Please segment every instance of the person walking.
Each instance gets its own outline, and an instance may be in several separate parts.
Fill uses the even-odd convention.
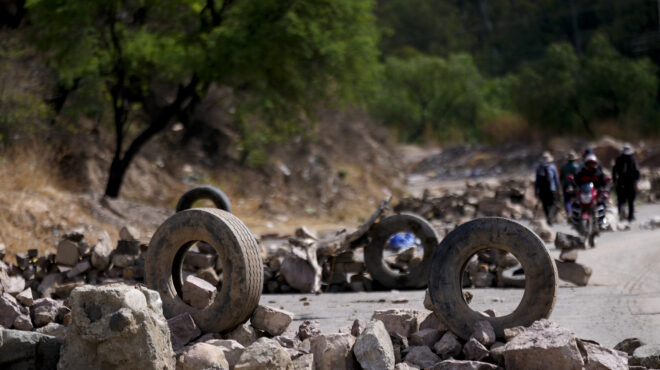
[[[559,195],[560,183],[556,167],[553,163],[554,159],[550,153],[546,151],[542,155],[541,160],[536,169],[535,188],[535,194],[542,204],[546,219],[549,225],[552,225],[554,219],[555,209],[555,202],[559,200]]]
[[[612,170],[612,179],[615,186],[617,197],[617,202],[620,219],[625,219],[625,204],[627,203],[628,207],[627,220],[632,221],[635,219],[634,214],[634,205],[637,189],[637,185],[640,175],[634,155],[634,151],[630,144],[625,144],[620,154],[616,159],[615,163]]]
[[[568,154],[567,158],[567,162],[560,168],[560,180],[562,187],[564,204],[567,215],[570,215],[571,209],[571,204],[572,198],[574,194],[575,188],[574,178],[578,171],[580,167],[578,161],[578,157],[575,151],[571,150]]]

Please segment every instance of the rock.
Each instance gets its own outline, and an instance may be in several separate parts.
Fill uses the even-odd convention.
[[[294,254],[289,254],[284,259],[280,268],[280,273],[284,278],[288,285],[302,292],[317,292],[320,288],[320,282],[321,276],[310,262]]]
[[[258,337],[256,332],[253,327],[247,324],[241,324],[226,336],[227,339],[234,340],[246,347],[250,345],[257,340]]]
[[[360,335],[366,327],[366,323],[363,321],[359,319],[355,319],[353,322],[351,329],[351,336],[352,334],[356,338],[360,336]]]
[[[533,232],[537,234],[543,241],[548,242],[553,242],[555,239],[555,235],[552,229],[545,220],[541,219],[536,219],[531,221],[530,226]]]
[[[496,336],[493,328],[489,321],[483,320],[475,322],[472,328],[472,332],[471,336],[477,340],[477,341],[485,346],[489,346],[493,344],[496,340]]]
[[[216,286],[221,282],[221,278],[218,275],[214,268],[210,267],[208,268],[202,269],[198,271],[196,275],[197,277],[206,281],[215,287]]]
[[[428,368],[428,370],[494,370],[498,369],[498,366],[490,363],[475,361],[465,361],[450,359],[438,363],[433,366]]]
[[[650,345],[643,345],[634,350],[633,355],[629,359],[629,364],[632,366],[644,366],[650,369],[660,369],[660,346],[654,345],[648,344]]]
[[[27,331],[32,331],[34,327],[30,318],[29,315],[25,314],[20,314],[22,315],[17,316],[15,320],[14,321],[13,326],[15,329]]]
[[[127,225],[121,228],[119,232],[119,236],[121,240],[130,241],[137,240],[140,234],[139,233],[136,229],[131,226]]]
[[[167,323],[171,337],[172,348],[177,351],[193,340],[201,335],[201,331],[194,321],[190,313],[184,312],[167,320]]]
[[[399,362],[401,363],[397,363],[395,367],[395,370],[419,370],[418,368],[411,366],[404,362]]]
[[[203,308],[212,303],[216,296],[217,292],[217,288],[208,282],[193,275],[186,276],[186,278],[182,288],[183,300],[186,303],[196,308]]]
[[[419,330],[428,329],[435,329],[439,330],[443,332],[447,331],[447,328],[445,324],[443,324],[434,312],[430,312],[426,318],[420,323],[419,328]]]
[[[592,273],[592,269],[586,266],[582,265],[578,263],[568,262],[563,262],[559,260],[555,260],[559,278],[565,281],[570,282],[579,286],[586,286]]]
[[[427,288],[425,292],[424,302],[423,300],[424,307],[428,310],[433,311],[434,311],[434,308],[431,300],[430,295],[428,288]]]
[[[390,309],[386,310],[378,310],[374,312],[372,319],[376,319],[383,322],[390,335],[397,333],[404,337],[408,338],[413,333],[419,330],[420,317],[426,317],[429,313],[410,309]]]
[[[270,335],[275,336],[282,334],[287,328],[295,316],[290,312],[266,306],[259,305],[255,310],[251,318],[251,324],[257,329],[268,332]]]
[[[294,359],[293,360],[293,370],[314,370],[314,358],[312,354],[302,354],[302,355]]]
[[[61,353],[58,369],[120,368],[155,369],[174,368],[175,364],[167,322],[162,314],[162,302],[158,293],[140,286],[136,287],[118,284],[100,286],[85,286],[74,289],[68,299],[71,309],[72,318]]]
[[[561,232],[557,232],[554,244],[556,248],[561,249],[586,249],[584,240],[580,237],[567,234]]]
[[[66,335],[67,329],[64,325],[52,322],[35,330],[40,333],[53,336],[59,339],[64,340]]]
[[[224,353],[221,349],[210,344],[201,342],[185,347],[177,357],[177,361],[176,368],[180,370],[204,370],[206,369],[229,370],[230,366],[225,357]]]
[[[560,254],[559,259],[564,262],[574,262],[577,260],[578,254],[578,250],[576,249],[562,249]]]
[[[110,262],[110,258],[113,248],[111,239],[109,235],[106,231],[101,231],[98,236],[98,240],[95,246],[92,248],[90,261],[93,267],[101,271],[106,269]]]
[[[352,369],[356,369],[357,365],[352,352],[352,348],[356,339],[350,334],[345,334],[339,333],[337,334],[321,334],[310,339],[311,351],[314,356],[314,362],[316,370]]]
[[[504,351],[505,343],[499,342],[495,342],[490,348],[489,350],[490,356],[495,362],[496,363],[501,366],[504,366]]]
[[[264,337],[258,340],[246,348],[235,367],[236,370],[247,369],[253,370],[286,369],[288,370],[293,369],[293,364],[288,353],[273,340]]]
[[[60,354],[60,348],[62,341],[54,337],[40,333],[6,329],[0,329],[0,368],[11,369],[56,369]]]
[[[395,357],[392,342],[388,333],[383,323],[378,320],[373,320],[368,323],[366,328],[356,340],[353,350],[356,357],[363,369],[368,370],[389,369],[393,369],[395,365]]]
[[[463,353],[466,359],[472,361],[479,361],[483,359],[488,356],[489,352],[487,348],[475,338],[471,337],[463,347]]]
[[[320,324],[317,320],[311,321],[306,319],[299,327],[297,336],[302,340],[316,336],[321,334]]]
[[[15,298],[10,295],[4,292],[0,298],[0,324],[2,327],[9,328],[11,327],[18,316],[25,313],[25,311],[18,303]]]
[[[22,292],[17,295],[16,298],[19,302],[25,306],[29,307],[33,305],[34,301],[33,297],[32,290],[31,288],[27,288]]]
[[[117,248],[115,250],[115,254],[131,255],[138,256],[140,253],[140,242],[136,240],[119,240],[117,244]]]
[[[144,266],[135,265],[134,266],[130,266],[123,269],[122,272],[122,278],[125,280],[136,280],[143,279],[144,277]]]
[[[446,332],[442,337],[433,347],[434,350],[442,359],[446,359],[451,357],[455,357],[460,354],[462,349],[462,345],[454,334],[450,332]]]
[[[68,239],[64,239],[58,244],[57,248],[56,263],[67,266],[73,266],[77,264],[79,259],[79,252],[78,245],[74,242]]]
[[[613,349],[624,352],[631,356],[635,350],[646,343],[642,342],[639,338],[627,338],[615,345]]]
[[[504,353],[505,363],[507,369],[580,369],[585,365],[577,345],[577,340],[573,333],[546,319],[542,319],[535,322],[522,333],[515,337],[505,345]]]
[[[390,336],[393,346],[395,361],[397,364],[403,360],[402,354],[408,349],[409,345],[407,338],[404,337],[398,334],[395,334]]]
[[[425,346],[412,346],[408,348],[408,352],[405,358],[405,362],[410,365],[415,366],[421,368],[428,368],[432,366],[436,363],[441,361],[441,358],[431,351],[431,349]]]
[[[34,303],[30,309],[30,313],[36,327],[40,327],[48,324],[55,321],[58,314],[58,311],[62,303],[50,298],[42,298],[34,301]]]
[[[440,340],[444,332],[440,330],[436,329],[432,329],[422,329],[412,334],[409,341],[411,345],[420,346],[426,346],[431,347]]]
[[[238,362],[241,356],[245,349],[246,348],[235,340],[230,340],[212,339],[205,342],[217,347],[224,352],[224,355],[228,363],[230,368],[233,368]]]
[[[628,369],[628,355],[624,352],[619,351],[603,347],[599,345],[585,341],[578,340],[578,345],[580,346],[585,364],[585,370],[603,370],[607,369],[612,370],[624,370]]]
[[[62,275],[58,273],[52,273],[45,276],[42,281],[38,286],[37,291],[41,293],[43,297],[50,297],[54,292],[57,287],[62,281]]]
[[[522,333],[526,330],[525,327],[521,326],[515,326],[517,327],[507,328],[503,330],[505,341],[510,341],[518,335]]]
[[[192,266],[196,268],[204,268],[213,267],[216,263],[216,256],[211,254],[199,253],[201,252],[188,251],[184,258],[184,264],[187,265]]]
[[[115,253],[112,257],[112,263],[115,267],[124,268],[130,267],[135,265],[137,257],[138,256],[127,254],[119,254]]]
[[[75,265],[73,268],[66,273],[67,278],[71,279],[87,271],[91,268],[91,264],[88,260],[84,260]]]
[[[14,276],[9,276],[1,282],[4,288],[4,292],[12,295],[16,295],[22,292],[26,286],[26,281],[22,276],[16,275]]]

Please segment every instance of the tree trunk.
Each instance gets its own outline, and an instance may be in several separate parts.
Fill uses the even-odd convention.
[[[111,164],[108,181],[106,186],[105,195],[114,198],[118,197],[125,173],[128,168],[128,162],[121,159],[115,156]]]

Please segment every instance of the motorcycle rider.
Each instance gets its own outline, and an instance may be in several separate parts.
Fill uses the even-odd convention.
[[[606,189],[607,183],[605,175],[602,170],[597,158],[595,154],[591,153],[585,156],[584,160],[584,164],[575,176],[575,180],[578,186],[591,181],[599,192]]]
[[[636,195],[636,185],[640,175],[635,158],[633,157],[634,151],[630,144],[625,144],[620,154],[617,158],[612,170],[612,178],[617,194],[617,202],[620,218],[623,218],[625,203],[628,203],[628,221],[634,221],[634,203]]]
[[[542,204],[548,225],[552,225],[555,212],[555,201],[559,201],[559,195],[560,183],[556,167],[553,163],[553,156],[547,151],[543,153],[540,162],[536,169],[535,190],[535,194]]]
[[[567,214],[570,215],[571,210],[571,206],[575,183],[574,182],[574,178],[578,171],[580,167],[577,161],[578,157],[575,151],[571,150],[568,154],[567,158],[567,162],[561,167],[560,172],[560,178],[562,186],[564,203],[565,209]]]

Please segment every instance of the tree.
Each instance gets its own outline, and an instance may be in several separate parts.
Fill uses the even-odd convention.
[[[304,1],[286,0],[122,0],[90,1],[28,0],[27,7],[35,42],[50,53],[51,66],[57,71],[61,86],[92,84],[106,91],[112,107],[115,136],[115,151],[110,169],[105,194],[112,197],[118,196],[124,175],[132,160],[145,143],[175,120],[187,125],[196,107],[213,83],[231,87],[241,102],[237,116],[242,121],[261,120],[272,126],[282,122],[291,122],[322,99],[350,100],[358,96],[370,86],[376,64],[378,35],[372,12],[372,0],[316,0]]]

